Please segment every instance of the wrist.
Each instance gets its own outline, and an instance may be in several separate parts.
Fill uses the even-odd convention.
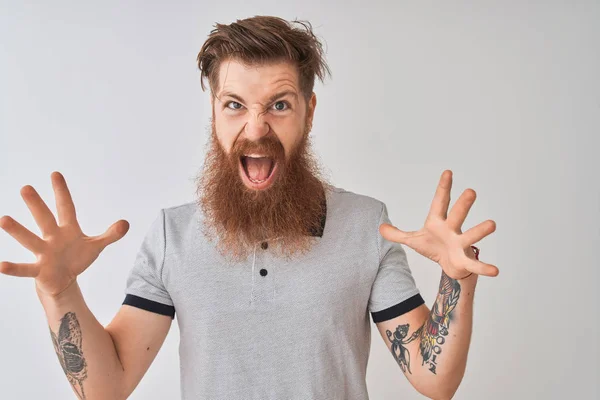
[[[41,290],[38,286],[36,281],[36,292],[40,301],[43,303],[48,302],[52,302],[56,304],[60,304],[67,303],[81,292],[76,279],[74,279],[66,288],[59,292],[55,294],[46,293]]]
[[[479,275],[474,273],[468,273],[468,274],[462,277],[455,279],[456,281],[463,282],[468,282],[477,281]]]

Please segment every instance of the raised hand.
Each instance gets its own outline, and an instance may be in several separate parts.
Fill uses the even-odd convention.
[[[35,278],[37,290],[45,295],[56,296],[63,292],[75,281],[76,277],[89,267],[104,249],[108,245],[122,238],[127,232],[129,228],[128,221],[120,220],[111,225],[103,235],[93,236],[88,236],[83,233],[77,221],[75,208],[64,177],[60,173],[55,171],[50,175],[55,196],[58,218],[58,222],[48,207],[33,187],[28,184],[21,189],[21,195],[28,207],[42,233],[41,238],[33,233],[9,216],[3,216],[0,220],[0,227],[13,237],[22,245],[36,255],[37,259],[36,263],[15,263],[4,261],[0,262],[0,272],[8,275]]]
[[[465,190],[456,202],[448,214],[452,181],[452,171],[447,170],[443,172],[423,228],[417,231],[408,232],[402,231],[389,224],[382,224],[379,229],[382,236],[388,240],[403,244],[411,248],[420,254],[438,263],[449,277],[455,279],[462,279],[471,273],[489,276],[497,276],[499,271],[496,266],[482,262],[476,259],[471,246],[495,231],[496,225],[493,220],[487,220],[462,233],[461,228],[476,197],[475,191],[471,189]]]

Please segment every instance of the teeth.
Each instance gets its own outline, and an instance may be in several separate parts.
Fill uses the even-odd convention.
[[[243,156],[254,158],[263,158],[267,157],[265,155],[255,154],[246,154]]]
[[[248,178],[251,182],[256,183],[262,183],[266,181],[266,179],[264,180],[255,180],[251,178]]]

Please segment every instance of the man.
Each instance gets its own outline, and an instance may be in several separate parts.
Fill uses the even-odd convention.
[[[467,189],[449,212],[451,171],[443,173],[424,227],[416,232],[402,232],[391,225],[383,202],[327,184],[310,150],[309,137],[317,101],[313,89],[315,76],[322,79],[328,72],[320,44],[307,24],[295,25],[275,17],[254,17],[226,25],[217,24],[198,55],[198,66],[210,85],[212,116],[210,147],[198,183],[198,198],[193,202],[161,210],[144,240],[128,280],[124,304],[107,328],[99,324],[84,302],[76,279],[108,245],[125,236],[129,223],[118,220],[102,236],[84,236],[78,224],[72,199],[63,176],[55,171],[51,176],[57,204],[58,222],[32,186],[26,186],[20,191],[43,234],[41,239],[8,216],[0,218],[0,226],[38,257],[34,264],[0,263],[0,271],[9,275],[34,277],[38,295],[46,313],[55,349],[68,380],[80,399],[125,399],[132,393],[158,352],[176,314],[180,328],[181,388],[184,399],[368,399],[365,378],[370,341],[369,313],[404,375],[418,391],[433,399],[451,399],[463,378],[471,332],[473,292],[479,275],[497,276],[498,268],[478,261],[476,243],[496,229],[493,221],[486,221],[463,233],[460,229],[476,196]],[[438,263],[443,270],[438,295],[429,311],[413,281],[402,243]]]

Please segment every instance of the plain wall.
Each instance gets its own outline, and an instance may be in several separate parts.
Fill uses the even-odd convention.
[[[144,235],[159,209],[194,200],[194,177],[203,163],[210,113],[208,94],[201,91],[195,57],[214,24],[261,14],[309,20],[325,43],[333,78],[315,87],[318,103],[312,135],[314,146],[334,185],[385,201],[393,222],[404,231],[421,228],[442,170],[454,170],[453,202],[465,188],[474,188],[479,196],[465,224],[465,229],[490,218],[497,222],[497,232],[480,242],[481,258],[501,268],[498,278],[480,278],[475,297],[474,326],[466,375],[455,399],[586,399],[599,398],[598,304],[600,224],[599,146],[600,112],[600,3],[575,1],[524,2],[510,1],[403,2],[399,1],[164,1],[28,2],[0,0],[0,215],[9,214],[35,232],[39,231],[18,192],[23,185],[32,184],[54,211],[50,174],[55,169],[64,173],[76,203],[80,222],[87,235],[99,234],[121,217],[132,224],[126,237],[109,247],[79,279],[87,303],[101,323],[108,324],[124,298],[125,280]],[[0,276],[0,399],[69,398],[73,396],[54,353],[43,311],[35,294],[32,279]],[[367,378],[371,399],[421,399],[401,373],[374,326]],[[179,398],[178,329],[175,323],[164,346],[131,399],[170,399]],[[410,267],[429,307],[437,294],[441,267],[408,249]],[[34,256],[3,231],[0,235],[0,260],[34,261]]]

